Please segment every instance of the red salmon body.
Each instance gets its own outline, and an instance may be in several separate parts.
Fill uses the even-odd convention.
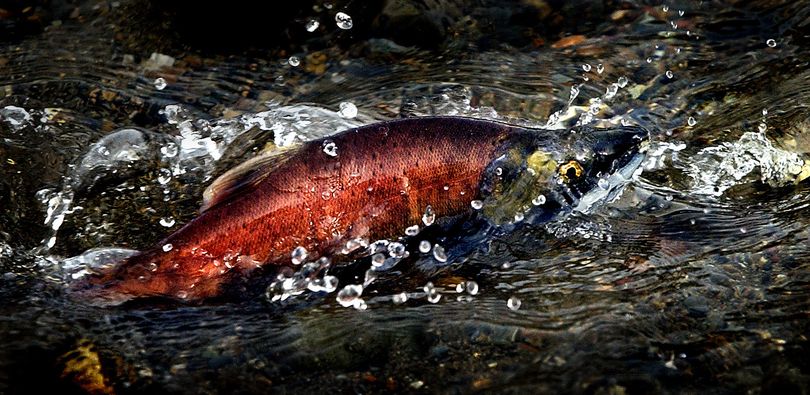
[[[291,263],[291,251],[300,246],[308,250],[310,259],[334,254],[353,238],[373,240],[403,235],[406,227],[420,223],[429,204],[437,216],[453,216],[470,210],[471,201],[478,198],[483,172],[492,161],[506,150],[510,142],[531,135],[529,130],[494,122],[451,117],[405,119],[380,123],[345,131],[327,138],[308,142],[285,152],[254,161],[225,176],[212,187],[214,193],[199,216],[149,250],[125,260],[109,270],[87,280],[83,290],[109,301],[123,301],[134,297],[161,296],[195,300],[219,295],[230,280],[263,265],[287,265]]]

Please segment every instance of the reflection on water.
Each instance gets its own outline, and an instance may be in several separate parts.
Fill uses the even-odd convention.
[[[565,39],[551,31],[510,31],[498,10],[473,8],[465,20],[454,2],[441,2],[456,38],[421,48],[366,35],[362,13],[334,19],[342,4],[319,3],[297,16],[303,45],[293,50],[222,56],[183,50],[156,41],[153,48],[136,50],[111,29],[135,1],[108,8],[79,7],[84,17],[49,26],[41,33],[21,35],[0,47],[0,265],[0,391],[21,392],[41,388],[130,392],[308,391],[561,392],[797,391],[807,387],[810,257],[805,211],[810,201],[806,103],[810,95],[806,45],[807,5],[766,1],[742,5],[703,1],[650,6],[627,3],[620,9],[582,12],[588,23]],[[219,174],[261,151],[320,138],[351,127],[402,116],[461,115],[558,130],[584,124],[597,127],[638,125],[653,133],[644,167],[615,201],[551,222],[496,236],[486,248],[472,252],[465,263],[437,273],[418,269],[441,258],[449,245],[424,243],[407,256],[393,243],[346,245],[367,257],[345,268],[325,268],[318,261],[289,271],[257,298],[190,306],[148,302],[120,308],[90,307],[66,297],[65,284],[94,267],[151,245],[195,216],[205,187]],[[491,31],[477,23],[492,17]],[[548,15],[565,11],[537,6]]]

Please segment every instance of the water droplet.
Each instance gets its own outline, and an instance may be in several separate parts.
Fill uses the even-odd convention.
[[[483,202],[480,200],[472,200],[471,203],[471,207],[476,210],[478,210],[482,209],[483,205]]]
[[[758,131],[761,133],[765,133],[767,130],[767,125],[764,123],[760,123],[758,126]]]
[[[356,107],[353,103],[349,102],[341,102],[339,105],[339,110],[338,115],[343,118],[351,119],[357,117],[358,111]]]
[[[646,62],[649,63],[651,63],[653,59],[651,57],[647,57],[649,58],[646,58]]]
[[[602,74],[604,70],[604,65],[600,63],[600,64],[597,65],[596,69],[597,73]]]
[[[662,9],[665,13],[669,11],[669,6],[667,5],[663,5]]]
[[[432,282],[428,282],[423,288],[423,289],[426,294],[427,298],[430,303],[437,303],[441,297],[441,295],[435,287]]]
[[[519,309],[522,303],[520,299],[514,296],[511,296],[507,301],[507,306],[510,310],[515,311]]]
[[[162,90],[167,87],[167,83],[165,79],[161,77],[157,78],[156,78],[153,83],[154,87],[158,90]]]
[[[523,212],[522,211],[518,211],[514,216],[514,222],[518,222],[522,221],[525,217]]]
[[[741,233],[747,233],[747,229],[745,228],[741,228],[739,229]]]
[[[465,289],[467,293],[471,295],[475,295],[479,293],[479,288],[478,284],[474,281],[467,281],[465,285]]]
[[[597,183],[599,187],[605,190],[608,190],[610,186],[610,185],[609,181],[605,178],[600,178]]]
[[[335,20],[339,28],[345,30],[351,29],[353,26],[353,22],[351,17],[347,14],[342,12],[338,12],[335,17]]]
[[[495,169],[495,174],[499,176],[503,174],[503,172],[502,168],[499,167]]]
[[[339,291],[336,299],[343,307],[357,306],[363,302],[360,298],[362,294],[363,290],[363,286],[358,284],[351,284],[346,286]]]
[[[458,284],[457,284],[455,289],[457,293],[461,293],[463,292],[465,288],[465,284],[464,283],[460,283]]]
[[[670,21],[670,24],[673,29],[677,29],[678,25],[677,21],[673,20],[674,21]]]
[[[401,304],[407,302],[408,298],[408,294],[404,292],[401,293],[397,294],[396,294],[392,296],[392,299],[393,303],[397,304]]]
[[[292,263],[295,265],[299,265],[304,262],[307,258],[308,254],[308,251],[302,246],[298,246],[292,251],[291,256]]]
[[[622,76],[618,78],[617,83],[618,84],[620,88],[624,88],[627,85],[628,81],[627,77],[623,76]]]
[[[695,118],[693,117],[689,117],[687,120],[688,127],[689,126],[695,126],[696,124],[697,123]]]
[[[443,263],[447,262],[448,258],[445,251],[443,247],[437,244],[433,246],[433,255],[436,260]]]
[[[337,151],[337,147],[335,143],[329,140],[325,140],[323,143],[323,152],[332,157],[336,157],[338,155]]]
[[[670,79],[672,79],[674,77],[674,73],[670,70],[667,70],[665,73],[666,77]]]
[[[450,186],[447,185],[443,186],[443,190],[446,191],[450,190],[449,189],[449,187]]]
[[[582,69],[586,72],[589,72],[591,69],[591,65],[586,63],[582,65]]]
[[[423,253],[427,253],[430,251],[431,247],[431,243],[425,240],[422,240],[419,245],[419,251]]]
[[[172,171],[166,168],[162,168],[158,170],[158,175],[157,180],[159,184],[164,185],[170,182],[172,177]]]
[[[429,226],[433,224],[435,220],[436,216],[433,210],[431,205],[428,205],[426,208],[424,213],[422,217],[422,220],[425,226]]]
[[[616,83],[611,83],[607,88],[605,96],[605,99],[610,99],[614,97],[617,93],[620,86]]]
[[[160,148],[160,152],[166,157],[168,158],[172,158],[176,156],[177,155],[179,150],[177,145],[173,143],[168,143],[167,145]]]
[[[685,12],[684,10],[678,10],[678,15],[680,16],[684,16]]]
[[[623,118],[620,120],[621,125],[627,127],[631,125],[631,121]]]
[[[296,67],[300,65],[300,59],[296,56],[290,56],[288,60],[288,62],[291,66]]]
[[[186,299],[188,297],[188,293],[185,291],[180,291],[177,293],[177,297],[181,299]]]
[[[319,25],[319,22],[316,20],[310,20],[306,23],[305,27],[308,32],[313,32],[318,29]]]
[[[381,253],[377,253],[372,256],[372,262],[371,262],[373,266],[378,267],[382,266],[385,262],[386,257]]]
[[[777,46],[777,44],[776,40],[772,39],[768,39],[766,42],[766,45],[769,47],[773,48]]]
[[[387,247],[390,256],[397,258],[402,258],[406,256],[407,252],[406,247],[402,243],[396,242],[391,242]]]
[[[768,115],[768,109],[766,108],[765,107],[762,111],[763,118],[764,117]]]
[[[546,198],[543,194],[539,195],[532,200],[532,204],[536,206],[537,206],[545,204],[546,200]]]
[[[419,232],[419,226],[417,225],[412,225],[414,226],[407,227],[405,230],[405,234],[408,236],[414,236],[418,234]]]
[[[174,226],[175,222],[175,219],[172,217],[163,217],[165,218],[161,218],[159,222],[160,224],[161,225],[165,227],[170,227]]]
[[[172,250],[173,246],[171,243],[167,243],[162,246],[162,248],[164,252],[168,252]]]

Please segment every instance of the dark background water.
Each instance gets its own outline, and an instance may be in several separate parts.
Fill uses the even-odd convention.
[[[383,392],[644,393],[806,393],[810,383],[807,358],[810,280],[807,215],[810,190],[795,174],[805,168],[810,122],[810,6],[806,2],[750,1],[634,2],[474,1],[291,2],[280,4],[123,1],[10,1],[0,6],[0,393],[30,393],[41,391],[119,393]],[[148,304],[114,308],[93,307],[67,298],[64,284],[89,261],[88,248],[146,248],[196,215],[202,191],[212,178],[268,144],[317,138],[353,126],[399,117],[431,114],[462,115],[561,129],[579,122],[600,126],[634,124],[651,130],[654,152],[644,171],[615,203],[547,225],[530,227],[493,241],[490,252],[474,254],[465,264],[437,274],[419,274],[407,269],[430,257],[415,257],[384,273],[363,292],[367,310],[341,307],[333,294],[304,292],[277,303],[261,298],[198,305]],[[341,271],[341,286],[363,281],[362,268]],[[352,16],[352,29],[339,29],[334,19],[338,11]],[[431,280],[442,298],[432,304],[421,290]],[[358,116],[340,110],[343,101],[356,105]],[[401,291],[412,295],[407,304],[392,303]],[[455,288],[472,281],[478,292]]]

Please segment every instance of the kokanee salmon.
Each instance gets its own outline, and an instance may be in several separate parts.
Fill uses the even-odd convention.
[[[428,205],[438,217],[456,217],[474,210],[495,226],[506,226],[518,219],[536,223],[550,220],[586,203],[591,204],[611,192],[605,185],[611,176],[631,173],[639,164],[639,150],[648,133],[636,128],[598,129],[586,128],[558,131],[525,128],[496,122],[456,117],[427,117],[389,121],[352,129],[289,149],[262,154],[223,175],[207,189],[200,215],[153,247],[84,279],[74,288],[77,293],[103,303],[119,303],[133,298],[154,296],[196,300],[219,296],[231,283],[266,265],[291,265],[291,252],[299,246],[309,251],[310,258],[325,256],[340,261],[336,254],[352,239],[376,240],[401,236],[407,227],[420,223]]]

